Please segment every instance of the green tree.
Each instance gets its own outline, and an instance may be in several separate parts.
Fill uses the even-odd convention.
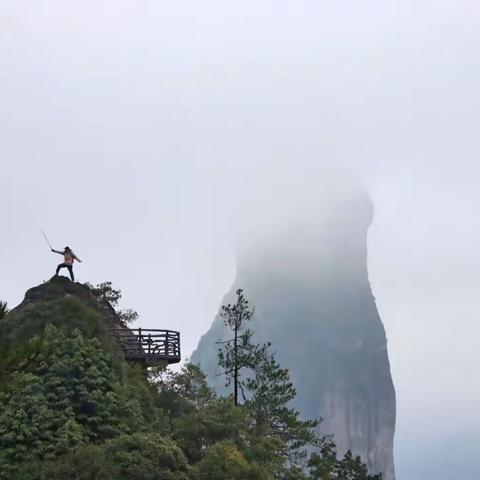
[[[270,348],[269,344],[262,345],[251,345],[249,351],[253,353],[256,362],[252,369],[252,375],[246,378],[245,389],[248,394],[245,404],[255,434],[258,438],[269,439],[278,456],[287,460],[290,465],[301,465],[306,457],[305,447],[320,445],[323,441],[317,437],[315,431],[321,420],[301,420],[299,412],[290,406],[290,402],[296,397],[296,391],[290,379],[288,369],[281,368]]]
[[[240,289],[236,291],[237,297],[237,302],[233,305],[222,306],[220,315],[224,320],[225,325],[231,329],[233,333],[233,338],[223,342],[224,346],[219,352],[219,365],[223,368],[226,379],[226,387],[233,383],[233,396],[235,405],[239,405],[239,388],[242,388],[241,371],[244,367],[249,367],[248,346],[245,342],[240,342],[240,331],[246,322],[250,321],[255,310],[249,308],[248,302],[243,294],[243,290]],[[244,333],[242,340],[246,337]]]
[[[234,439],[239,431],[245,428],[246,422],[244,412],[234,407],[231,401],[225,398],[217,396],[208,385],[204,374],[198,366],[189,363],[184,366],[180,372],[165,370],[158,372],[154,375],[154,381],[158,388],[158,406],[165,411],[170,419],[170,430],[172,437],[182,448],[190,463],[196,463],[203,458],[207,449],[218,442]]]
[[[157,433],[137,433],[130,435],[123,435],[99,445],[84,445],[70,451],[64,455],[53,460],[24,465],[16,473],[16,479],[21,480],[103,480],[107,479],[124,480],[188,480],[189,467],[185,458],[179,447],[171,440]]]
[[[51,396],[46,395],[45,385],[41,378],[35,374],[17,372],[10,383],[8,393],[0,394],[0,479],[12,478],[20,463],[27,463],[40,458],[52,458],[67,452],[71,448],[86,443],[87,436],[80,424],[76,422],[73,410],[68,406],[63,407],[56,405]]]
[[[195,466],[193,479],[199,480],[274,480],[272,474],[255,462],[249,462],[232,441],[221,441],[208,449],[203,459]]]
[[[64,455],[52,460],[23,463],[16,472],[15,478],[19,480],[104,480],[108,479],[123,480],[116,475],[118,472],[116,467],[110,459],[106,457],[103,445],[97,445],[87,444],[71,450]]]
[[[135,310],[131,309],[118,310],[117,308],[122,297],[122,293],[121,290],[113,288],[112,282],[108,281],[98,284],[94,288],[89,284],[87,285],[91,287],[93,293],[98,297],[106,301],[115,309],[118,319],[125,325],[132,323],[138,319],[139,314]]]
[[[309,460],[310,474],[312,480],[381,480],[382,474],[370,475],[366,466],[361,460],[359,456],[354,457],[349,450],[342,459],[337,459],[337,450],[335,445],[331,439],[327,439],[322,446],[319,453],[314,453]]]
[[[117,474],[114,478],[125,480],[188,480],[188,463],[181,449],[171,440],[157,433],[138,433],[131,435],[124,435],[105,443],[104,450],[107,457],[115,467]]]
[[[292,383],[287,369],[281,368],[270,349],[271,343],[259,344],[253,343],[253,332],[248,329],[242,330],[246,321],[250,321],[254,310],[250,308],[242,290],[237,290],[237,304],[222,307],[222,315],[225,322],[234,332],[234,338],[223,342],[218,354],[218,362],[227,379],[227,387],[232,381],[241,394],[244,402],[242,406],[248,422],[249,447],[246,453],[247,457],[269,465],[270,471],[275,471],[278,478],[282,478],[295,468],[304,464],[307,446],[321,443],[314,431],[320,422],[316,420],[303,421],[296,410],[290,407],[290,402],[296,397],[296,391]]]
[[[122,298],[121,290],[113,288],[113,282],[107,281],[98,284],[94,287],[90,284],[87,285],[92,289],[92,293],[98,297],[102,298],[106,301],[110,303],[113,307],[117,307],[121,298]]]
[[[47,326],[42,339],[33,339],[40,342],[40,349],[36,361],[36,372],[42,379],[45,386],[46,396],[59,405],[72,408],[77,422],[83,426],[89,438],[95,441],[107,439],[122,433],[129,433],[142,426],[142,417],[138,402],[127,398],[126,392],[122,387],[111,356],[101,348],[101,343],[95,338],[86,340],[78,328],[70,336],[64,336],[54,326]]]

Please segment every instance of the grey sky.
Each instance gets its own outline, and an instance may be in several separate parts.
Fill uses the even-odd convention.
[[[58,249],[70,244],[84,262],[76,268],[78,279],[94,283],[109,279],[124,291],[124,306],[138,309],[143,326],[175,328],[182,332],[184,354],[189,354],[209,325],[234,275],[233,245],[239,229],[247,230],[269,217],[280,220],[310,208],[327,172],[355,179],[369,190],[377,212],[369,236],[369,265],[372,284],[389,339],[389,350],[398,398],[397,462],[400,480],[426,480],[413,469],[411,443],[433,451],[447,439],[458,438],[480,446],[478,319],[480,308],[478,288],[480,222],[478,218],[480,82],[480,5],[474,0],[198,2],[54,1],[23,2],[3,0],[0,4],[0,198],[2,225],[0,240],[0,297],[15,306],[27,288],[49,278],[59,258],[49,253],[39,230],[44,227]]]

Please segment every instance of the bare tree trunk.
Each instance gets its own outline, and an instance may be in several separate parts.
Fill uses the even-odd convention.
[[[236,322],[235,326],[234,335],[234,405],[237,406],[238,404],[238,325]]]

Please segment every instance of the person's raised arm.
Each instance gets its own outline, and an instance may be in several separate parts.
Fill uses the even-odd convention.
[[[63,255],[64,253],[65,252],[54,250],[56,249],[51,248],[51,251],[58,254]]]

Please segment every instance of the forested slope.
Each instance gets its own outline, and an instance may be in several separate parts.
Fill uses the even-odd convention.
[[[0,320],[0,480],[106,480],[216,480],[331,479],[360,480],[370,478],[360,461],[349,456],[338,462],[331,442],[318,440],[318,454],[308,463],[307,459],[301,464],[292,462],[294,450],[305,446],[305,439],[314,439],[307,424],[299,420],[295,411],[280,402],[276,411],[262,409],[262,423],[251,404],[234,405],[231,398],[218,396],[207,384],[205,377],[198,367],[188,364],[177,374],[165,368],[146,369],[143,365],[127,362],[112,333],[116,328],[127,328],[106,297],[90,286],[75,284],[61,276],[28,291],[23,302]],[[271,403],[260,394],[257,405],[267,406]],[[283,377],[288,383],[288,374],[284,370]]]

